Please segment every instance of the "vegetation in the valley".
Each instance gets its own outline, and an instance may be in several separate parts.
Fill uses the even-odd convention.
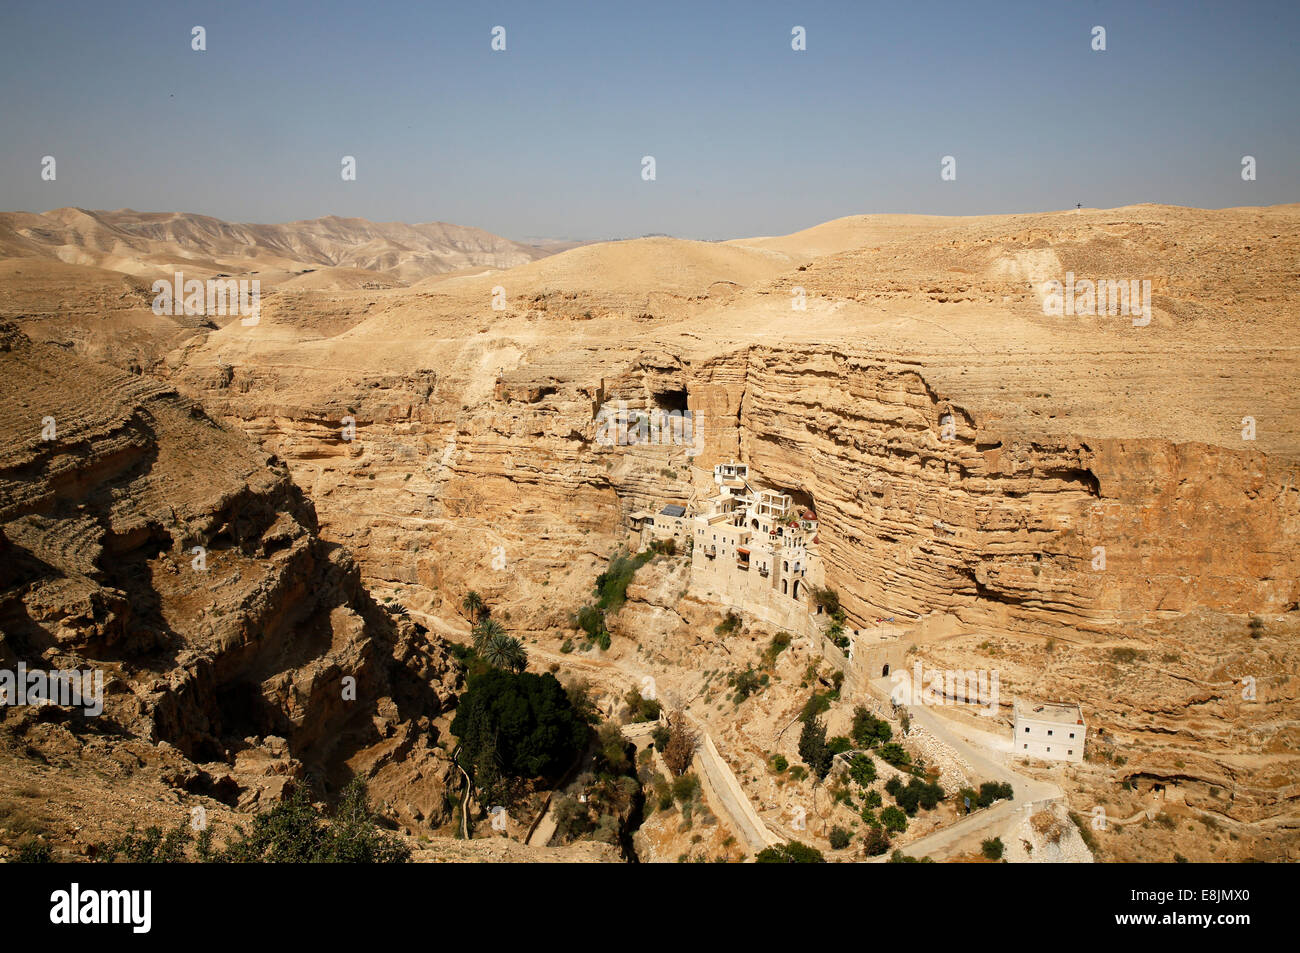
[[[516,798],[518,787],[513,782],[523,779],[557,777],[586,746],[590,729],[585,716],[576,709],[565,690],[552,674],[517,673],[493,669],[470,678],[450,730],[461,742],[459,761],[480,789],[492,802],[508,804]]]
[[[343,791],[334,814],[329,817],[312,804],[304,787],[296,787],[287,799],[253,817],[250,827],[237,826],[223,847],[216,847],[211,826],[195,832],[185,820],[166,832],[154,825],[139,832],[134,826],[119,838],[93,846],[94,859],[105,862],[172,863],[190,860],[220,863],[401,863],[410,859],[410,848],[399,839],[380,830],[369,804],[365,783],[356,778]]]

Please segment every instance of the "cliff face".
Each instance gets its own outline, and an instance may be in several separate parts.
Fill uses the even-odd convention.
[[[3,449],[0,453],[0,668],[96,670],[104,676],[104,711],[98,717],[67,709],[0,708],[7,767],[22,771],[22,752],[85,747],[89,742],[158,745],[173,752],[154,779],[158,786],[243,807],[280,794],[287,779],[307,778],[324,794],[354,773],[370,779],[373,796],[394,820],[411,828],[440,824],[448,814],[443,788],[450,771],[435,722],[454,702],[460,674],[442,646],[406,619],[378,607],[362,587],[356,565],[345,550],[318,537],[314,510],[280,464],[165,385],[77,360],[51,346],[32,344],[8,325],[0,342]]]
[[[1284,612],[1295,608],[1300,595],[1300,554],[1286,542],[1300,531],[1300,467],[1253,451],[1163,440],[1025,434],[985,419],[932,389],[923,367],[904,362],[855,357],[833,349],[753,349],[712,362],[692,377],[687,386],[698,397],[709,458],[722,459],[733,447],[768,480],[807,495],[816,503],[828,580],[859,620],[879,614],[953,613],[968,625],[1048,631],[1058,628],[1098,631],[1117,621],[1206,606],[1229,612]]]

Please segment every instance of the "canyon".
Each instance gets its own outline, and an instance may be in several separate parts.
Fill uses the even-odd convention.
[[[202,796],[232,816],[308,772],[339,781],[359,773],[396,829],[427,837],[448,824],[453,777],[447,728],[462,681],[446,641],[466,638],[459,600],[473,588],[529,647],[536,668],[598,666],[606,711],[645,674],[699,718],[760,808],[768,758],[795,741],[780,729],[799,712],[814,654],[792,654],[774,672],[780,683],[741,710],[716,703],[719,673],[755,664],[774,631],[751,618],[733,639],[713,634],[722,608],[693,598],[682,564],[662,558],[639,572],[606,651],[561,652],[596,576],[631,539],[629,514],[697,500],[714,465],[735,459],[817,512],[825,578],[855,630],[888,616],[908,631],[943,631],[915,647],[930,666],[1001,671],[1006,723],[1013,693],[1082,702],[1114,762],[1044,770],[1078,811],[1109,800],[1128,815],[1139,792],[1177,788],[1183,804],[1221,819],[1223,853],[1292,856],[1298,837],[1296,621],[1300,614],[1300,370],[1293,326],[1300,307],[1300,205],[1210,211],[1144,204],[1120,209],[980,217],[851,216],[787,236],[708,243],[657,237],[583,246],[552,255],[492,237],[457,237],[458,256],[393,250],[414,237],[398,229],[235,227],[134,213],[50,213],[59,223],[5,219],[0,267],[5,451],[0,460],[3,655],[106,667],[109,720],[130,745],[83,737],[38,712],[5,716],[10,785],[43,785],[50,771],[22,747],[111,776],[179,798]],[[265,277],[259,323],[152,314],[147,284],[183,257],[195,276]],[[1068,274],[1151,281],[1152,320],[1043,313],[1047,286]],[[698,457],[671,443],[611,447],[595,439],[599,408],[617,400],[638,411],[690,412],[702,442]],[[1205,838],[1157,829],[1106,848],[1112,859],[1133,859]],[[357,703],[339,701],[343,676],[356,678]],[[191,547],[206,549],[207,569],[191,570]],[[41,440],[43,418],[57,422],[58,440]]]

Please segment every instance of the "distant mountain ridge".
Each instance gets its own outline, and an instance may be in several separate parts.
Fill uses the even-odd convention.
[[[551,249],[516,242],[477,228],[438,222],[412,224],[333,216],[279,224],[233,223],[209,216],[177,212],[97,211],[68,207],[42,213],[0,212],[0,257],[46,258],[144,276],[181,268],[197,272],[279,272],[286,276],[314,268],[353,268],[375,273],[391,282],[406,284],[434,275],[472,267],[509,268],[553,254]]]

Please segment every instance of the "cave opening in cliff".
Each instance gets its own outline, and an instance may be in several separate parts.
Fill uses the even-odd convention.
[[[679,389],[673,389],[656,392],[653,396],[653,403],[656,408],[667,413],[684,413],[688,408],[688,390],[683,387]]]

